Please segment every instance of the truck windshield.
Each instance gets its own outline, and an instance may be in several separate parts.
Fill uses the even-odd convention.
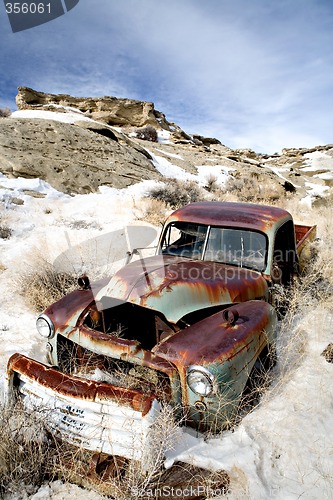
[[[175,222],[168,225],[162,237],[160,251],[162,254],[175,255],[188,258],[229,264],[254,269],[262,272],[266,266],[267,244],[267,237],[262,233],[244,229],[214,227],[201,225],[193,223]]]

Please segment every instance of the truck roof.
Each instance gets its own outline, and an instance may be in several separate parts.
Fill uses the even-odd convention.
[[[280,225],[284,222],[291,219],[290,213],[283,209],[270,206],[246,203],[234,202],[223,202],[205,201],[201,202],[192,203],[173,212],[166,221],[167,223],[175,221],[193,222],[205,225],[216,225],[226,227],[232,227],[247,228],[265,232],[275,225]]]

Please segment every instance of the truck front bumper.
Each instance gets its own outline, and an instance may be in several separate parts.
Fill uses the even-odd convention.
[[[39,362],[20,354],[14,354],[8,362],[7,373],[6,399],[9,403],[19,397],[28,410],[42,411],[45,416],[46,427],[65,441],[91,451],[120,456],[129,459],[139,460],[144,463],[152,452],[149,448],[149,430],[158,417],[160,410],[160,405],[154,396],[148,396],[137,390],[128,389],[101,382],[92,381],[65,374],[55,368],[47,366]]]

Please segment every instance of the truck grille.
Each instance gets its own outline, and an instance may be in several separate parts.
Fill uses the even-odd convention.
[[[61,373],[56,369],[19,354],[14,354],[9,361],[6,394],[7,399],[13,401],[19,397],[27,411],[36,411],[45,416],[45,426],[62,440],[91,451],[105,453],[109,455],[117,455],[130,459],[141,460],[144,469],[155,453],[154,436],[151,431],[159,417],[161,409],[159,402],[155,399],[139,392],[116,387],[102,382],[95,382]]]
[[[156,395],[160,401],[170,401],[171,395],[170,381],[168,375],[160,371],[126,361],[112,358],[102,355],[97,354],[73,342],[62,335],[58,335],[57,344],[58,365],[60,370],[65,373],[71,375],[76,375],[87,379],[103,381],[121,387],[129,389],[136,389],[141,391],[148,395]]]

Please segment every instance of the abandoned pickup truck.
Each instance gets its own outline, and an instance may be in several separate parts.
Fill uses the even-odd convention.
[[[138,256],[114,274],[110,279],[91,284],[86,276],[79,278],[79,288],[47,308],[37,319],[37,330],[47,341],[48,365],[15,353],[8,362],[8,399],[21,398],[29,408],[44,408],[48,412],[48,426],[67,442],[97,453],[143,460],[144,442],[163,405],[170,405],[179,421],[200,431],[212,430],[217,432],[226,427],[237,412],[239,403],[255,363],[274,348],[277,319],[274,303],[274,285],[287,286],[302,267],[302,257],[309,242],[315,238],[315,227],[294,225],[291,215],[283,209],[252,204],[217,202],[198,202],[178,209],[167,218],[154,256],[143,258],[139,251],[132,252]]]

